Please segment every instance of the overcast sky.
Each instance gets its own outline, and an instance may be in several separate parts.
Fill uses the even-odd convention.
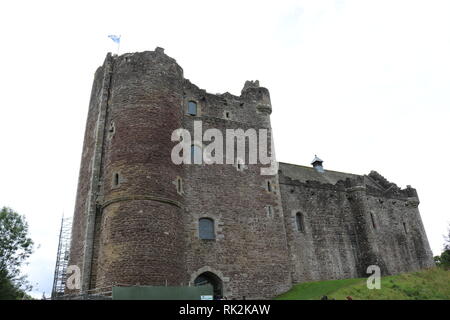
[[[73,211],[86,117],[94,72],[103,61],[107,52],[117,50],[107,34],[122,35],[120,53],[151,50],[159,45],[182,66],[186,78],[211,93],[229,92],[238,96],[246,80],[257,80],[270,90],[273,108],[272,121],[278,161],[308,165],[315,153],[322,158],[326,169],[362,174],[375,170],[402,187],[409,184],[418,189],[422,219],[434,254],[439,254],[443,244],[443,236],[450,221],[450,210],[448,206],[450,114],[450,1],[361,1],[336,0],[322,1],[158,1],[0,1],[1,48],[0,53],[0,152],[0,206],[8,206],[25,215],[29,223],[32,237],[39,246],[24,270],[35,287],[33,294],[38,297],[51,292],[61,214],[72,215]]]

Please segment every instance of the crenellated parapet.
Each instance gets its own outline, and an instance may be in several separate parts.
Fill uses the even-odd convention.
[[[343,180],[339,181],[335,184],[328,183],[324,183],[317,181],[312,180],[308,180],[304,182],[301,181],[296,179],[292,179],[291,177],[280,175],[279,174],[280,184],[284,184],[293,186],[297,186],[306,188],[310,188],[326,190],[335,191],[344,191],[346,190],[345,183]]]
[[[404,189],[399,188],[395,183],[391,183],[377,172],[373,171],[368,175],[352,175],[348,177],[340,179],[333,183],[325,183],[318,180],[314,180],[310,179],[301,181],[301,180],[290,177],[286,175],[280,170],[280,183],[318,189],[336,191],[344,191],[348,193],[356,191],[363,191],[368,195],[390,199],[394,199],[406,201],[412,206],[417,206],[419,201],[416,189],[415,189],[410,186]],[[325,171],[322,175],[326,175],[331,171]],[[372,183],[368,183],[366,179],[370,179]]]
[[[369,177],[379,184],[379,185],[385,189],[388,189],[392,187],[397,187],[395,184],[390,182],[383,176],[376,171],[372,170],[368,175],[368,177]]]
[[[146,51],[142,52],[128,53],[118,56],[113,56],[115,64],[116,72],[122,72],[127,74],[127,76],[135,76],[137,80],[141,80],[146,76],[153,78],[154,75],[160,75],[166,77],[174,77],[180,79],[184,79],[183,73],[183,69],[180,67],[175,59],[170,57],[164,53],[164,49],[158,47],[153,51]]]
[[[383,197],[403,200],[414,199],[418,202],[417,190],[408,185],[406,189],[402,189],[395,184],[389,181],[382,175],[375,171],[372,171],[366,176],[370,179],[375,183],[376,187],[371,185],[367,185],[368,193],[373,195]]]
[[[257,80],[255,81],[246,81],[243,88],[241,92],[241,98],[245,99],[251,102],[257,106],[257,110],[262,113],[271,114],[272,110],[269,92],[267,88],[261,87],[259,85],[259,81]]]

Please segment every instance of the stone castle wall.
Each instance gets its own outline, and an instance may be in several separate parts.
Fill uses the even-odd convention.
[[[378,265],[383,275],[412,271],[433,266],[433,258],[419,214],[417,193],[410,197],[405,192],[397,197],[377,192],[364,184],[364,177],[354,177],[345,181],[341,180],[334,184],[321,183],[313,181],[300,182],[283,174],[283,170],[287,165],[281,164],[279,175],[283,206],[294,282],[363,277],[367,277],[366,270],[369,265]],[[296,215],[301,212],[304,229],[298,230]]]
[[[170,157],[175,142],[171,142],[172,132],[179,127],[187,129],[193,138],[193,122],[202,120],[203,131],[209,128],[219,129],[225,137],[226,129],[270,129],[270,93],[257,82],[247,82],[239,97],[228,93],[212,95],[197,87],[183,77],[183,71],[176,61],[164,54],[163,49],[158,48],[154,51],[114,56],[109,55],[95,75],[86,128],[73,225],[70,264],[77,264],[82,271],[82,292],[117,284],[136,285],[193,285],[195,278],[204,272],[214,273],[222,283],[224,295],[230,297],[269,298],[288,290],[294,282],[364,276],[368,264],[379,264],[386,274],[418,269],[432,265],[432,257],[417,207],[418,199],[414,189],[401,190],[373,173],[372,178],[353,175],[332,184],[298,180],[286,174],[282,164],[278,175],[266,176],[260,174],[261,164],[233,165],[175,165]],[[198,233],[200,217],[214,219],[216,240],[200,239]],[[187,108],[189,101],[194,101],[198,108],[197,116],[188,115]],[[299,233],[295,216],[297,212],[302,212],[304,229]],[[182,190],[177,189],[181,180]]]
[[[266,298],[284,292],[290,288],[291,283],[287,255],[287,249],[280,195],[276,176],[265,176],[260,174],[261,165],[245,165],[241,171],[234,165],[204,165],[185,165],[184,170],[184,193],[187,200],[185,208],[187,233],[186,265],[188,274],[191,281],[201,272],[209,270],[222,275],[224,282],[224,294],[229,297]],[[225,138],[225,129],[270,129],[270,100],[267,89],[256,87],[245,89],[240,97],[228,94],[220,95],[207,94],[187,81],[185,87],[185,102],[195,101],[200,105],[201,113],[196,117],[185,114],[183,118],[183,127],[189,130],[193,136],[193,120],[202,120],[204,130],[211,128],[219,129]],[[201,240],[198,236],[198,220],[203,217],[212,217],[217,225],[217,236],[215,241]],[[273,215],[267,214],[267,206],[273,207]],[[267,190],[267,181],[271,181],[272,191]],[[228,111],[228,119],[224,113]],[[257,108],[263,105],[267,108]]]

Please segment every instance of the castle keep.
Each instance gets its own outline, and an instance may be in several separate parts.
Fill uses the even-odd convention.
[[[217,296],[223,295],[232,298],[269,298],[289,290],[293,283],[316,280],[365,277],[368,265],[379,265],[383,276],[433,266],[432,255],[418,209],[419,201],[416,190],[410,187],[402,190],[374,171],[366,175],[347,174],[323,169],[322,160],[316,157],[310,167],[279,163],[278,173],[270,176],[261,175],[262,164],[174,164],[170,157],[175,143],[170,140],[175,129],[184,128],[192,133],[194,120],[202,120],[203,129],[270,129],[271,106],[269,92],[257,82],[246,82],[240,96],[208,93],[184,78],[182,68],[161,49],[153,51],[115,56],[108,54],[104,63],[95,73],[86,126],[73,225],[69,265],[78,265],[81,270],[81,292],[116,285],[153,285],[184,286],[211,283]],[[203,148],[202,142],[194,142],[193,148]]]

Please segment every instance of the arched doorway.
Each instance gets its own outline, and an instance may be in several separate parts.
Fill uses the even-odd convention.
[[[210,284],[213,286],[213,292],[214,298],[215,300],[220,299],[221,299],[223,295],[222,280],[215,274],[211,272],[207,271],[208,272],[204,272],[195,278],[194,283],[195,286]]]

